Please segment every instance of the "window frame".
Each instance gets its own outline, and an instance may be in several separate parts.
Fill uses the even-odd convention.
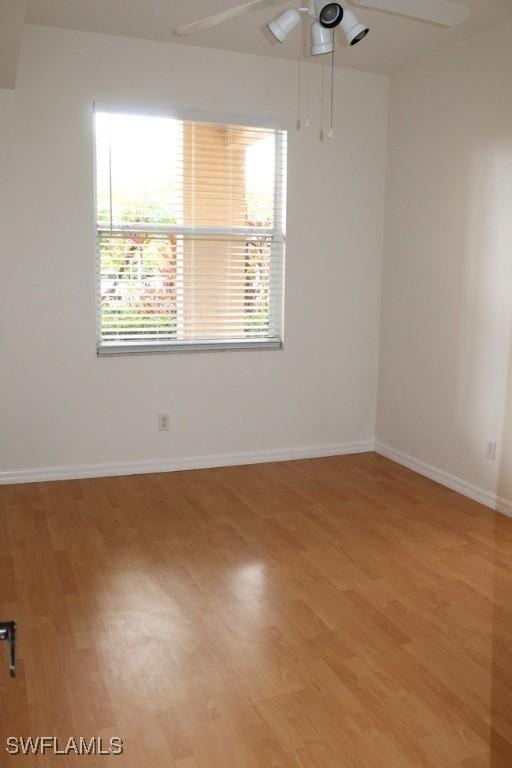
[[[285,271],[287,215],[287,166],[288,162],[287,141],[289,128],[281,119],[214,114],[196,111],[171,110],[167,107],[131,105],[93,102],[93,141],[95,256],[96,311],[96,351],[98,357],[174,354],[196,352],[275,350],[284,350]],[[129,224],[99,225],[98,218],[97,165],[95,117],[97,112],[161,118],[238,127],[259,128],[275,131],[275,185],[273,205],[273,222],[278,223],[278,227],[213,227],[143,224],[135,226]],[[139,343],[135,342],[105,343],[102,338],[101,291],[101,275],[99,249],[100,236],[109,234],[140,233],[185,236],[189,235],[230,237],[243,236],[266,236],[271,238],[271,269],[278,267],[282,273],[281,280],[269,280],[269,310],[280,316],[280,335],[275,337],[248,339],[229,339],[201,341],[174,341]],[[282,174],[279,163],[285,163],[286,175]],[[280,173],[283,179],[281,191],[279,181]]]

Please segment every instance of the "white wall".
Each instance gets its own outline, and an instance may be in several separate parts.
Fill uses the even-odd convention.
[[[391,80],[387,203],[377,435],[379,440],[393,449],[447,472],[490,493],[512,498],[512,448],[503,444],[512,441],[511,426],[505,430],[505,414],[511,410],[512,378],[506,383],[510,356],[512,308],[512,101],[509,94],[512,69],[512,24],[507,24],[436,55],[395,77]],[[499,442],[498,462],[485,460],[485,444],[487,439]]]
[[[387,78],[343,69],[337,75],[338,131],[334,142],[319,143],[317,129],[304,133],[290,132],[286,345],[284,352],[247,352],[97,359],[95,352],[95,276],[91,101],[123,100],[130,104],[162,102],[194,109],[285,118],[293,128],[296,118],[296,64],[259,57],[97,35],[27,27],[16,91],[0,93],[0,471],[6,481],[14,471],[117,462],[170,461],[199,456],[318,447],[372,440],[375,420],[387,116]],[[171,413],[171,434],[157,433],[157,413]],[[319,92],[320,67],[312,74]]]

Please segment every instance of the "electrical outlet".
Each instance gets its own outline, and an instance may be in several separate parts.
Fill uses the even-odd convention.
[[[170,432],[170,414],[160,414],[158,417],[158,424],[160,432]]]
[[[487,441],[486,448],[486,457],[488,460],[495,461],[496,459],[497,444],[496,441]]]

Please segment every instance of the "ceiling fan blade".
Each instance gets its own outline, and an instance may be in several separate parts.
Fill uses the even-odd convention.
[[[284,0],[252,0],[245,4],[225,11],[193,23],[182,26],[175,31],[175,35],[184,36],[190,35],[211,28],[257,10],[279,4]]]
[[[444,0],[350,0],[354,5],[401,15],[448,27],[454,27],[463,23],[469,16],[470,10],[467,6]]]

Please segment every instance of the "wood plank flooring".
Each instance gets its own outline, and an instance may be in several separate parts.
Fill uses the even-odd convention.
[[[117,766],[157,768],[512,768],[512,522],[373,453],[365,455],[161,475],[0,487],[0,620],[18,619],[20,641],[18,679],[8,679],[5,648],[0,647],[0,766]],[[5,753],[6,736],[49,736],[66,743],[70,737],[122,737],[125,752],[119,757],[10,756]]]

